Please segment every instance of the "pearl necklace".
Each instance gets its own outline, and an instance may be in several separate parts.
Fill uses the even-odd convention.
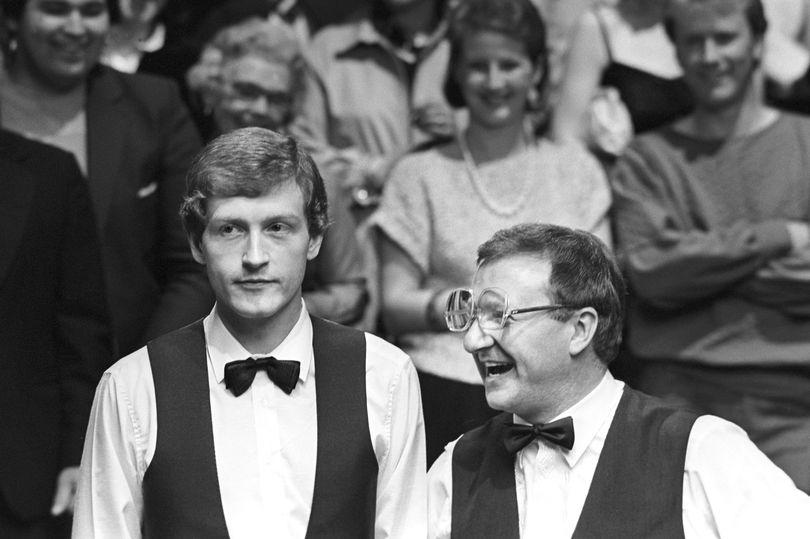
[[[465,133],[459,132],[456,137],[457,142],[462,154],[467,175],[477,194],[487,208],[498,216],[505,217],[510,217],[515,215],[525,206],[528,201],[529,189],[532,183],[531,181],[524,181],[519,193],[517,193],[516,202],[510,205],[506,205],[495,201],[487,194],[485,184],[478,172],[478,168],[473,158],[466,141]]]

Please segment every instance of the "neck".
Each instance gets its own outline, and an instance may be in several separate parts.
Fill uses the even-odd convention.
[[[777,115],[776,111],[764,105],[763,85],[756,77],[746,90],[746,94],[737,101],[724,107],[709,109],[698,105],[694,113],[683,120],[681,125],[684,131],[699,138],[712,139],[727,139],[751,134],[759,131],[772,122]]]
[[[517,122],[513,124],[495,129],[482,126],[472,122],[462,136],[465,136],[468,147],[476,163],[480,164],[501,159],[520,152],[524,150],[527,144],[527,139],[523,124]]]
[[[299,295],[285,308],[269,319],[268,318],[246,319],[227,310],[217,307],[217,313],[224,325],[234,338],[252,355],[264,355],[269,353],[277,347],[289,334],[297,322],[301,312],[301,300]]]
[[[55,84],[51,81],[46,80],[35,71],[26,68],[24,60],[18,56],[9,67],[8,72],[8,77],[11,82],[20,89],[33,96],[43,96],[47,97],[56,96],[66,96],[77,93],[83,93],[86,85],[84,80],[70,84],[66,83],[62,85]]]
[[[539,406],[534,410],[527,413],[518,413],[519,417],[534,425],[546,423],[557,417],[577,404],[595,389],[603,379],[607,369],[606,365],[597,359],[593,359],[596,363],[584,365],[567,375],[565,379],[553,391],[544,391],[543,399],[548,405]]]
[[[622,0],[616,5],[616,9],[624,19],[631,23],[635,27],[646,27],[654,25],[662,21],[664,15],[666,3],[660,0]]]
[[[430,34],[434,29],[438,21],[436,5],[434,1],[420,1],[411,6],[397,10],[393,10],[390,14],[392,26],[398,30],[406,42],[410,42],[417,34]]]

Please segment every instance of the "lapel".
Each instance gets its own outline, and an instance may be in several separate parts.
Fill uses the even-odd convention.
[[[0,230],[0,285],[4,281],[25,230],[37,182],[39,178],[24,165],[27,160],[35,157],[27,146],[18,142],[15,137],[0,130],[0,193]]]
[[[88,81],[87,116],[88,170],[88,179],[89,189],[96,213],[99,230],[104,229],[112,198],[117,188],[118,179],[121,175],[118,170],[126,138],[126,126],[125,102],[122,98],[124,93],[121,80],[115,73],[105,67],[97,67],[90,75]]]

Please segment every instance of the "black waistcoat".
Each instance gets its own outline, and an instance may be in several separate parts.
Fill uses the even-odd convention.
[[[155,454],[143,478],[144,512],[143,533],[146,538],[228,538],[220,495],[214,450],[204,332],[201,321],[150,342],[148,348],[155,389],[158,431]],[[307,533],[307,538],[334,537],[356,538],[373,537],[376,497],[377,461],[371,444],[366,401],[365,337],[363,333],[312,317],[314,358],[316,367],[317,453],[313,498]],[[268,536],[273,536],[273,523],[268,521]]]
[[[626,387],[620,401],[605,441],[583,509],[572,537],[576,539],[683,538],[682,509],[682,493],[685,456],[688,439],[696,415],[667,406],[655,399]],[[452,538],[519,538],[519,520],[515,487],[514,458],[503,448],[501,431],[504,425],[512,420],[512,414],[505,413],[495,417],[480,427],[464,435],[455,446],[452,462]]]

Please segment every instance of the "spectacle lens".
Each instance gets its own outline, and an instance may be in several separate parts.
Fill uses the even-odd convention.
[[[505,322],[506,298],[504,294],[494,289],[484,289],[478,299],[476,307],[476,314],[481,328],[493,330],[502,328]]]
[[[450,331],[457,332],[465,331],[472,322],[473,312],[473,295],[471,290],[467,289],[456,289],[451,292],[447,300],[445,312],[445,319],[447,326]]]

